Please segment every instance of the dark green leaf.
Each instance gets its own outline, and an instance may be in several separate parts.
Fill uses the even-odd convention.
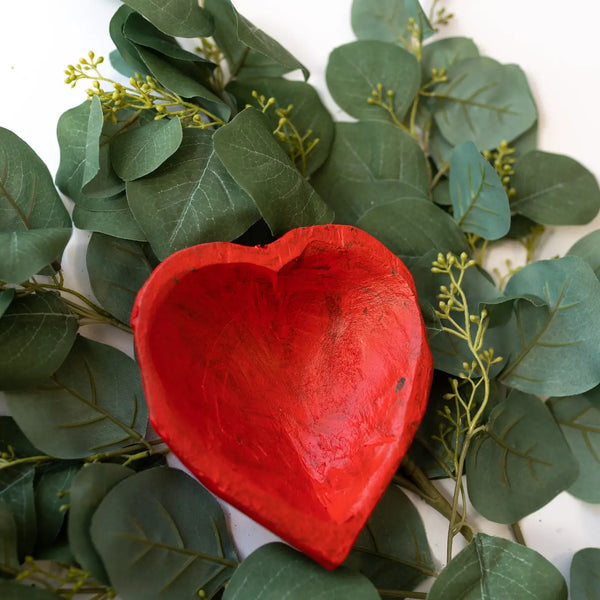
[[[438,72],[443,69],[447,70],[452,66],[457,63],[468,58],[472,58],[480,56],[476,45],[470,38],[462,37],[451,37],[438,40],[428,44],[423,47],[421,64],[423,75],[423,80],[426,82],[431,79],[431,70],[435,68]]]
[[[369,210],[357,221],[356,225],[378,239],[395,254],[407,256],[420,256],[432,250],[443,253],[450,252],[457,254],[467,250],[463,234],[450,215],[430,201],[416,198],[406,198],[402,200],[375,207]]]
[[[0,545],[0,566],[18,571],[20,563],[18,555],[18,538],[17,525],[9,504],[2,500],[0,503],[0,539],[2,542]]]
[[[585,502],[594,503],[600,503],[600,409],[593,406],[585,395],[549,399],[549,406],[567,441],[579,465],[579,476],[567,491]]]
[[[80,204],[75,205],[72,215],[75,226],[84,230],[101,233],[129,240],[146,241],[146,237],[131,212],[125,194],[119,197],[106,199],[96,199],[92,204],[84,206]]]
[[[213,496],[194,480],[181,471],[160,467],[136,474],[123,480],[110,490],[93,516],[91,531],[92,540],[103,561],[112,584],[120,595],[129,600],[178,600],[198,598],[200,589],[205,589],[206,597],[211,598],[229,578],[237,563],[236,557],[221,508]]]
[[[25,583],[16,583],[12,581],[0,581],[0,597],[4,600],[61,600],[63,597],[48,590],[30,587]]]
[[[406,495],[398,487],[391,485],[385,492],[358,537],[344,565],[365,575],[378,588],[411,590],[426,578],[435,574],[434,566],[423,523],[417,510]]]
[[[36,536],[36,520],[33,483],[35,472],[34,466],[27,464],[21,464],[0,470],[0,501],[11,513],[16,523],[18,543],[18,553],[20,560],[32,552]]]
[[[364,196],[356,207],[350,198],[355,197],[363,184],[382,181],[382,186],[394,187],[398,183],[409,185],[422,192],[423,197],[428,194],[428,173],[425,155],[416,141],[409,135],[391,124],[380,122],[358,122],[356,123],[337,123],[335,136],[330,155],[326,163],[311,179],[313,186],[335,212],[337,223],[353,224],[369,206],[365,207]],[[389,201],[388,192],[383,192]]]
[[[201,8],[195,0],[125,0],[124,3],[147,18],[151,23],[161,31],[169,35],[186,38],[203,37],[212,35],[214,28],[212,16],[209,12]]]
[[[79,469],[80,464],[71,462],[53,464],[42,471],[36,479],[34,492],[35,500],[35,508],[37,520],[37,531],[36,548],[41,549],[50,545],[56,540],[62,527],[66,512],[60,507],[69,503],[69,499],[62,496],[68,492],[73,478]]]
[[[83,188],[94,179],[100,170],[100,147],[99,142],[103,127],[104,121],[102,105],[98,96],[93,96],[89,102],[89,110],[86,137],[85,140],[85,153],[83,165],[82,186]]]
[[[218,156],[237,183],[251,196],[274,235],[280,235],[293,228],[331,222],[333,215],[331,211],[292,163],[289,157],[281,148],[273,136],[268,120],[261,112],[252,108],[247,108],[236,116],[232,121],[218,130],[214,135],[214,147]]]
[[[256,105],[256,101],[252,96],[253,90],[268,99],[272,96],[275,101],[273,107],[268,110],[266,114],[271,123],[273,131],[277,128],[280,117],[275,113],[276,109],[287,109],[290,105],[293,107],[288,116],[300,136],[306,136],[309,132],[313,132],[303,143],[305,147],[318,138],[318,143],[308,156],[304,166],[299,159],[295,165],[307,176],[311,175],[328,157],[334,134],[334,124],[331,116],[321,101],[315,89],[305,82],[287,80],[282,78],[265,77],[254,79],[245,79],[241,81],[236,81],[227,86],[227,91],[231,93],[236,97],[239,109],[242,110],[247,104]],[[290,151],[286,143],[282,141],[282,146],[285,150]]]
[[[120,178],[126,181],[133,180],[148,174],[155,170],[169,158],[180,146],[182,139],[182,130],[181,123],[178,118],[153,121],[141,127],[126,131],[115,137],[111,143],[111,160],[113,167]]]
[[[231,177],[215,153],[210,131],[196,129],[184,130],[183,141],[178,151],[158,169],[149,176],[127,183],[127,194],[130,207],[158,257],[165,258],[177,250],[200,243],[216,241],[230,241],[245,232],[260,216],[254,202]],[[155,218],[160,213],[160,219]]]
[[[600,363],[597,359],[598,341],[600,337],[600,320],[589,316],[596,314],[600,301],[600,283],[587,263],[574,255],[558,259],[534,262],[520,270],[509,280],[505,290],[507,296],[534,296],[544,301],[544,306],[537,306],[527,299],[517,300],[515,304],[519,334],[508,341],[510,359],[500,378],[504,384],[522,391],[542,395],[566,396],[581,393],[590,389],[600,383]]]
[[[15,293],[13,288],[4,289],[0,290],[0,318],[4,314],[6,310],[10,305],[14,298]]]
[[[469,498],[479,513],[491,521],[502,523],[514,523],[545,505],[560,492],[568,488],[577,478],[577,463],[552,415],[542,401],[535,396],[514,391],[492,411],[486,429],[475,436],[468,450],[466,468]]]
[[[600,207],[600,189],[594,175],[582,165],[570,157],[539,151],[531,151],[520,158],[510,183],[516,190],[516,194],[511,201],[512,210],[542,224],[551,225],[578,225],[587,223],[595,217]]]
[[[586,261],[591,267],[598,278],[600,279],[600,229],[593,231],[580,239],[570,248],[567,254],[577,256]]]
[[[70,238],[72,232],[70,228],[53,228],[16,231],[8,233],[0,233],[1,258],[0,263],[0,280],[17,284],[25,281],[40,271],[47,265],[60,258],[66,245]]]
[[[449,181],[448,179],[441,179],[432,191],[433,201],[440,206],[449,206],[452,204],[450,192]]]
[[[534,550],[504,539],[483,534],[477,534],[471,543],[450,562],[439,575],[427,596],[428,600],[496,600],[504,599],[567,600],[567,587],[562,575],[548,560]]]
[[[146,430],[147,420],[147,408],[144,401],[139,372],[136,363],[121,352],[110,346],[79,337],[67,359],[53,377],[36,389],[20,392],[11,392],[6,394],[11,413],[19,426],[33,443],[46,453],[59,458],[72,459],[120,448],[132,443],[139,442]]]
[[[68,537],[74,556],[84,569],[88,571],[101,582],[108,583],[108,577],[102,561],[92,542],[90,530],[93,514],[109,491],[118,483],[135,472],[130,469],[119,465],[107,463],[97,463],[88,465],[80,470],[72,482],[69,497]]]
[[[117,9],[109,24],[109,30],[110,36],[117,49],[118,55],[122,64],[114,65],[113,58],[111,55],[111,61],[115,67],[119,72],[124,74],[125,66],[129,72],[127,76],[133,76],[136,72],[144,76],[149,74],[146,66],[142,61],[137,50],[136,45],[128,40],[124,34],[124,26],[128,19],[133,15],[137,14],[129,6],[123,5]]]
[[[511,141],[531,127],[536,120],[537,114],[532,95],[522,70],[515,65],[503,65],[492,59],[484,57],[477,57],[460,61],[448,69],[448,82],[437,85],[430,96],[437,101],[434,110],[434,118],[444,137],[454,146],[466,141],[473,141],[479,150],[496,148],[502,140]]]
[[[376,40],[406,44],[410,44],[409,20],[414,19],[422,34],[424,40],[435,32],[432,28],[426,16],[417,0],[354,0],[352,4],[351,20],[352,28],[357,38],[363,40]]]
[[[321,597],[330,600],[379,600],[379,594],[366,577],[343,567],[330,572],[299,552],[281,543],[270,543],[259,548],[246,558],[236,570],[225,591],[223,600],[245,600],[257,598],[264,600],[302,600]]]
[[[453,149],[450,159],[450,169],[449,182],[454,218],[463,231],[473,233],[487,240],[494,240],[504,237],[510,228],[510,210],[508,198],[501,181],[493,166],[483,157],[472,142],[464,142]]]
[[[14,299],[0,320],[0,389],[14,389],[33,386],[48,377],[58,369],[67,356],[75,340],[78,324],[77,318],[55,293],[45,292]]]
[[[420,66],[414,55],[407,50],[389,42],[369,41],[356,41],[336,48],[330,54],[326,72],[327,86],[334,100],[346,113],[360,120],[402,121],[413,101],[420,86]],[[388,110],[379,105],[371,103],[378,98]]]
[[[18,458],[43,455],[43,453],[32,445],[19,428],[12,417],[6,416],[0,416],[0,452],[8,452]]]
[[[133,306],[137,293],[152,271],[152,267],[140,243],[116,238],[97,233],[93,233],[87,249],[86,262],[92,290],[102,307],[124,323],[129,323]]]
[[[584,548],[575,553],[572,560],[570,571],[570,596],[571,600],[591,600],[600,597],[600,548]]]

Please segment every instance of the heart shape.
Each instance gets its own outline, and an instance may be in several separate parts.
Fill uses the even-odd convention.
[[[152,424],[174,453],[210,490],[330,569],[342,563],[410,444],[424,412],[434,369],[411,275],[401,261],[373,237],[351,226],[330,225],[295,229],[267,246],[249,247],[223,242],[209,243],[179,251],[160,264],[138,294],[132,317],[136,348]]]

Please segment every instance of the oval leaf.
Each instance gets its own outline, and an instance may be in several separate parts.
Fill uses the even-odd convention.
[[[428,600],[484,600],[507,598],[515,599],[534,598],[538,600],[567,600],[567,589],[565,581],[559,571],[539,553],[531,549],[507,540],[478,533],[471,543],[450,562],[439,575],[427,596]]]
[[[252,199],[244,192],[227,171],[215,152],[210,132],[197,129],[188,129],[184,131],[182,144],[176,153],[151,175],[127,183],[127,196],[131,210],[159,259],[165,258],[177,250],[200,243],[232,240],[244,233],[260,216]],[[155,218],[159,212],[160,219]]]
[[[423,80],[430,81],[432,68],[438,71],[444,69],[448,69],[455,64],[468,58],[479,57],[479,52],[473,40],[465,37],[452,37],[442,39],[428,44],[423,47],[421,64],[423,71]]]
[[[444,137],[454,146],[466,141],[472,141],[481,150],[496,148],[502,140],[511,141],[531,127],[536,120],[537,114],[532,95],[522,70],[515,65],[503,65],[492,59],[484,57],[477,57],[460,61],[447,70],[448,82],[439,84],[429,96],[437,102],[434,108],[434,119]]]
[[[600,363],[597,359],[598,342],[600,338],[600,319],[589,318],[596,313],[600,304],[600,283],[587,263],[574,255],[554,260],[537,261],[525,267],[512,276],[505,289],[506,296],[524,297],[529,295],[541,299],[546,305],[537,306],[526,299],[517,300],[515,304],[519,331],[519,335],[508,340],[510,359],[506,368],[500,375],[502,383],[522,391],[542,395],[566,396],[585,392],[600,383]]]
[[[320,596],[329,600],[379,600],[379,594],[366,577],[343,567],[333,571],[327,570],[299,552],[279,542],[275,542],[260,547],[244,560],[234,573],[225,591],[223,600],[243,600],[259,597],[263,600],[303,600]]]
[[[507,524],[514,523],[545,505],[574,482],[578,473],[577,463],[552,415],[542,401],[535,396],[514,391],[492,411],[485,431],[476,435],[468,450],[466,468],[469,498],[480,514],[492,521]]]
[[[503,237],[508,233],[510,226],[510,210],[508,198],[501,181],[494,168],[480,153],[472,142],[465,142],[454,148],[450,157],[450,169],[449,182],[454,218],[463,231],[473,233],[487,240],[495,240]]]
[[[214,147],[218,156],[237,183],[251,196],[267,224],[274,235],[280,235],[293,228],[331,222],[333,215],[331,211],[294,165],[287,154],[282,150],[274,138],[268,121],[262,113],[252,108],[247,108],[236,116],[232,121],[218,130],[214,135]]]
[[[356,41],[336,48],[330,54],[326,72],[327,86],[334,100],[346,113],[360,120],[377,120],[401,122],[409,109],[418,91],[420,84],[420,66],[414,55],[408,51],[392,43],[375,41]]]
[[[92,289],[101,306],[124,323],[129,324],[134,301],[138,291],[152,272],[152,266],[140,243],[115,238],[98,233],[94,233],[91,237],[86,254],[86,264]]]
[[[550,399],[549,406],[567,441],[579,465],[579,475],[568,491],[577,498],[590,503],[600,503],[600,409],[594,407],[584,395]]]
[[[107,463],[94,463],[81,468],[70,484],[69,502],[68,537],[73,555],[81,566],[101,582],[109,583],[109,579],[101,559],[92,542],[90,530],[93,514],[109,491],[118,483],[133,474],[133,470],[119,465]]]
[[[588,234],[576,242],[569,250],[566,254],[577,256],[586,261],[591,267],[598,278],[600,279],[600,229]]]
[[[34,386],[54,373],[65,360],[74,343],[78,327],[78,319],[55,293],[45,292],[14,299],[0,319],[0,389],[15,389]]]
[[[66,361],[50,379],[36,389],[6,394],[11,413],[19,426],[33,443],[47,454],[65,459],[80,458],[115,449],[140,441],[146,430],[148,416],[137,365],[133,360],[114,348],[79,336]]]
[[[594,598],[600,597],[600,548],[584,548],[575,553],[572,560],[570,571],[570,596],[571,600],[590,600]]]
[[[511,201],[512,210],[531,219],[536,222],[548,225],[579,225],[587,223],[595,217],[600,208],[600,189],[594,175],[579,163],[567,156],[539,151],[531,151],[520,158],[510,183],[516,189],[516,195]]]
[[[177,600],[198,598],[201,589],[209,599],[220,589],[229,578],[237,562],[221,508],[213,496],[194,480],[181,471],[160,467],[141,472],[125,479],[112,488],[93,515],[91,530],[92,540],[103,561],[112,584],[120,595],[131,600]]]

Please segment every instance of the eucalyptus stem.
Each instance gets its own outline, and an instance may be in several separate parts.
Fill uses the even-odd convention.
[[[510,525],[511,531],[514,537],[516,542],[524,546],[527,546],[523,533],[520,526],[519,522],[516,522]]]

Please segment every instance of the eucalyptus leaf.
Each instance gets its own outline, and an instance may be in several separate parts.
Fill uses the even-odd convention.
[[[159,467],[127,477],[110,490],[92,517],[91,538],[104,563],[111,583],[119,594],[129,600],[178,600],[198,598],[201,588],[205,593],[205,597],[212,598],[230,577],[237,561],[221,508],[213,496],[189,476],[178,470]]]
[[[69,492],[71,481],[81,466],[77,463],[71,462],[60,462],[43,469],[36,478],[34,490],[35,508],[37,523],[37,533],[36,546],[37,550],[50,546],[57,538],[62,528],[66,513],[61,507],[70,501],[63,497]]]
[[[4,581],[0,580],[0,596],[4,600],[60,600],[64,597],[45,589],[30,587],[24,583],[16,583],[13,581]]]
[[[307,83],[299,81],[292,81],[282,78],[264,77],[231,82],[227,87],[227,91],[235,96],[239,109],[242,110],[247,104],[256,105],[256,100],[252,95],[255,90],[258,95],[264,95],[266,99],[273,98],[275,104],[265,113],[274,131],[278,127],[280,116],[275,112],[279,109],[287,110],[290,105],[289,119],[301,138],[305,138],[302,143],[304,147],[318,140],[317,144],[304,161],[300,158],[296,161],[296,165],[306,176],[310,176],[327,159],[334,136],[334,124],[331,116],[321,101],[315,89]],[[281,141],[282,146],[288,153],[290,149],[286,142]]]
[[[453,149],[450,159],[450,169],[449,182],[454,218],[463,231],[473,233],[486,240],[495,240],[503,237],[508,233],[510,226],[510,210],[508,198],[501,181],[493,166],[483,157],[472,142],[464,142]]]
[[[12,417],[6,416],[0,416],[0,452],[6,452],[13,455],[17,458],[22,458],[34,456],[39,456],[43,454],[41,451],[34,447],[19,428]]]
[[[409,20],[413,19],[420,29],[423,40],[433,35],[434,31],[426,16],[417,0],[354,0],[352,4],[351,17],[352,28],[358,40],[375,40],[399,43],[406,45],[410,44]]]
[[[81,566],[92,574],[95,578],[104,583],[109,583],[108,576],[101,558],[92,542],[90,530],[93,514],[109,491],[118,483],[129,476],[133,475],[134,471],[126,467],[108,463],[94,463],[81,468],[72,481],[69,496],[68,538],[73,554]]]
[[[330,54],[326,72],[327,86],[334,100],[346,113],[360,120],[382,120],[388,122],[401,122],[409,109],[420,87],[420,66],[414,55],[407,50],[389,42],[371,41],[366,40],[352,42],[336,48]]]
[[[236,116],[232,121],[219,129],[213,136],[215,152],[233,178],[252,198],[274,235],[280,235],[293,228],[332,222],[333,213],[295,167],[288,155],[282,150],[273,136],[267,118],[260,112],[252,108],[247,108]]]
[[[449,562],[435,581],[427,596],[428,600],[487,600],[504,598],[511,599],[534,598],[538,600],[567,600],[567,587],[562,575],[548,560],[534,550],[508,540],[483,534],[476,534],[472,542]]]
[[[140,243],[119,239],[98,233],[93,233],[88,246],[86,257],[86,264],[93,292],[103,308],[124,323],[129,324],[136,294],[152,272],[152,266]]]
[[[9,510],[13,517],[17,528],[17,539],[18,555],[21,560],[27,555],[31,555],[34,546],[37,530],[33,484],[35,473],[34,467],[29,464],[19,464],[7,469],[0,470],[0,503]]]
[[[470,500],[479,513],[489,520],[501,523],[514,523],[545,505],[558,494],[571,486],[577,477],[578,469],[577,463],[551,413],[541,400],[535,396],[514,391],[492,411],[486,429],[475,436],[468,450],[466,465],[468,491]]]
[[[14,517],[11,511],[9,504],[4,501],[0,501],[0,538],[3,542],[0,545],[0,564],[6,568],[18,571],[20,564],[18,553],[18,538],[17,525]]]
[[[579,473],[577,478],[568,490],[574,496],[586,502],[593,503],[600,503],[600,409],[593,406],[585,395],[579,395],[560,398],[554,398],[549,400],[548,404],[567,441],[569,446],[579,465]]]
[[[89,101],[89,110],[87,128],[85,143],[85,157],[83,165],[82,188],[93,180],[100,170],[100,149],[99,142],[102,131],[104,120],[102,105],[98,96],[94,95]]]
[[[462,233],[450,215],[430,201],[416,198],[404,198],[404,199],[371,208],[355,224],[378,239],[395,254],[409,256],[420,256],[432,250],[443,253],[452,252],[457,255],[467,250],[466,242]]]
[[[406,495],[396,485],[390,485],[381,498],[358,537],[344,565],[353,570],[361,572],[379,589],[399,589],[408,590],[413,589],[422,581],[428,577],[435,575],[434,565],[426,535],[424,526],[418,511]],[[400,520],[397,515],[403,515]]]
[[[112,40],[116,47],[120,61],[116,67],[111,56],[111,61],[121,74],[126,74],[130,77],[137,73],[143,76],[149,75],[148,69],[141,59],[137,50],[136,44],[132,43],[124,34],[124,27],[128,19],[133,15],[139,14],[127,5],[122,5],[115,12],[109,24],[109,33]],[[124,73],[124,66],[130,72]]]
[[[234,573],[223,595],[223,600],[246,600],[250,598],[259,598],[263,600],[302,600],[321,597],[330,600],[379,600],[379,595],[369,580],[361,574],[342,567],[332,571],[323,568],[304,555],[284,544],[274,542],[260,547],[244,560]]]
[[[66,245],[70,239],[72,231],[70,228],[58,228],[36,229],[6,233],[0,233],[1,260],[0,265],[0,280],[17,284],[25,281],[36,274],[47,265],[60,258]]]
[[[536,150],[529,152],[520,158],[511,179],[511,184],[517,192],[511,202],[513,212],[523,215],[539,223],[550,225],[579,225],[587,223],[595,217],[600,207],[600,189],[594,175],[582,165],[570,157]]]
[[[600,383],[600,364],[597,359],[598,341],[600,337],[600,320],[592,318],[600,305],[600,283],[589,265],[574,255],[554,260],[537,261],[521,269],[511,277],[505,289],[506,296],[524,297],[514,302],[519,334],[507,341],[510,359],[500,378],[504,384],[522,391],[542,395],[563,396],[583,393]],[[527,299],[528,294],[544,301],[544,306],[537,306]]]
[[[571,564],[570,571],[570,596],[571,600],[591,600],[600,596],[600,548],[583,548],[574,554]]]
[[[79,204],[74,205],[72,216],[74,225],[80,229],[104,234],[123,239],[139,241],[147,241],[145,235],[133,215],[130,208],[125,194],[115,198],[105,199],[96,199],[93,204],[83,206]]]
[[[479,51],[472,39],[464,37],[449,37],[432,42],[423,46],[421,63],[424,82],[430,81],[432,69],[439,71],[443,69],[447,70],[455,64],[463,60],[479,56]]]
[[[15,294],[13,287],[6,289],[0,289],[0,319],[10,305],[14,298]]]
[[[209,12],[200,7],[196,0],[125,0],[125,4],[142,15],[161,31],[169,35],[186,38],[205,37],[212,35],[214,28],[212,16]]]
[[[428,172],[426,158],[418,143],[408,134],[389,123],[373,121],[374,122],[336,123],[335,136],[330,155],[323,167],[312,177],[311,183],[322,197],[335,212],[337,223],[354,224],[365,210],[364,200],[360,200],[358,206],[353,206],[354,202],[346,199],[356,196],[357,187],[363,183],[382,181],[391,186],[396,182],[412,186],[424,196],[428,194]]]
[[[148,414],[144,399],[138,368],[134,361],[115,348],[79,336],[67,359],[53,376],[35,389],[6,393],[10,411],[16,422],[33,444],[49,455],[66,459],[80,458],[120,448],[141,441],[146,430]]]
[[[580,239],[568,250],[567,254],[577,256],[586,261],[591,267],[598,278],[600,279],[600,229],[598,229],[589,233]]]
[[[149,175],[127,184],[127,197],[132,212],[158,257],[162,260],[177,250],[200,243],[216,241],[229,241],[239,236],[258,220],[260,215],[253,201],[240,187],[229,174],[215,152],[211,132],[197,129],[185,129],[183,136],[183,141],[177,152],[158,169]]]
[[[51,292],[43,292],[14,299],[0,319],[0,389],[7,390],[34,386],[54,373],[67,357],[75,340],[78,324],[77,318],[57,295]]]
[[[133,180],[153,172],[171,156],[179,148],[183,137],[181,123],[178,118],[171,119],[167,118],[151,122],[141,127],[126,131],[116,136],[111,143],[111,160],[113,167],[120,178],[126,181]]]
[[[531,127],[538,117],[533,98],[523,71],[515,65],[502,65],[493,59],[485,57],[476,57],[463,60],[454,64],[447,70],[448,82],[439,84],[427,95],[435,101],[434,115],[435,121],[443,136],[454,146],[466,141],[473,141],[479,150],[496,148],[503,140],[510,142]]]

